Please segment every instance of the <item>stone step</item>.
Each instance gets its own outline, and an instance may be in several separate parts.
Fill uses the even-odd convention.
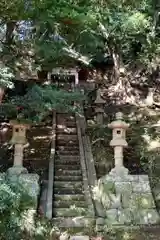
[[[70,217],[85,216],[87,213],[87,208],[73,207],[75,206],[68,208],[54,208],[53,211],[53,215],[57,217]]]
[[[72,135],[66,134],[68,135],[62,134],[57,134],[57,140],[64,140],[68,142],[69,141],[77,141],[78,139],[77,135]]]
[[[80,149],[79,148],[78,140],[72,141],[59,140],[57,141],[56,142],[56,149],[59,145],[59,147],[69,147],[70,149],[69,150],[72,148],[70,147],[76,148]]]
[[[75,170],[79,170],[80,168],[80,166],[76,164],[72,164],[68,165],[64,164],[55,164],[55,169],[54,167],[55,171],[60,171],[63,170],[61,171],[67,170],[69,171],[72,170],[70,171]]]
[[[61,150],[60,151],[64,150],[65,151],[70,151],[74,150],[75,151],[79,151],[79,146],[74,145],[76,146],[69,146],[65,145],[67,146],[63,145],[63,146],[58,145],[56,149],[57,151]]]
[[[63,195],[70,194],[70,195],[74,194],[72,195],[77,194],[83,194],[83,192],[82,188],[78,189],[79,188],[75,189],[77,188],[74,189],[70,188],[54,188],[54,194],[58,194]]]
[[[48,157],[46,153],[45,156],[40,156],[42,155],[38,156],[30,156],[30,154],[26,154],[28,155],[24,156],[24,161],[28,161],[41,162],[46,162],[45,166],[47,163],[47,167],[48,165],[49,154]]]
[[[55,208],[61,208],[59,207],[63,208],[67,208],[76,206],[77,207],[85,207],[86,206],[86,202],[84,201],[72,201],[72,203],[69,199],[69,201],[65,200],[67,201],[54,201],[53,205],[54,205]]]
[[[47,141],[39,140],[34,141],[33,139],[32,143],[33,142],[32,146],[29,141],[29,145],[30,144],[28,148],[36,148],[34,149],[41,148],[46,148],[46,149],[50,148],[50,144],[51,142],[49,138]]]
[[[24,154],[24,158],[26,159],[30,159],[28,158],[33,159],[38,159],[38,158],[42,160],[42,159],[46,159],[48,161],[49,156],[49,152],[44,152],[46,151],[41,152],[40,150],[39,154],[37,151],[36,153],[26,152]]]
[[[40,124],[36,125],[35,125],[31,127],[30,131],[35,130],[40,131],[38,130],[42,130],[46,131],[49,130],[47,131],[52,130],[52,125],[50,126],[46,125],[48,126],[44,125],[38,125]]]
[[[57,127],[56,132],[57,134],[61,134],[68,135],[68,134],[71,135],[73,134],[74,136],[77,132],[77,129],[75,128],[71,128],[61,127]]]
[[[57,123],[56,127],[59,128],[65,128],[63,127],[68,128],[76,128],[77,127],[76,124],[75,120],[58,120]]]
[[[75,165],[79,167],[80,169],[81,167],[81,165],[79,161],[80,160],[76,161],[78,160],[74,161],[71,159],[62,160],[60,159],[56,159],[55,162],[55,166],[56,164],[65,165],[63,166],[68,165]]]
[[[66,155],[68,156],[62,155],[58,155],[57,158],[57,160],[64,160],[65,161],[69,159],[69,160],[74,162],[74,161],[78,162],[76,161],[80,161],[80,156],[74,155]]]
[[[57,125],[58,127],[62,126],[60,127],[71,125],[69,124],[74,125],[73,127],[76,127],[76,121],[74,117],[73,119],[69,118],[71,119],[67,118],[69,119],[63,118],[64,119],[61,118],[57,119]],[[69,126],[71,127],[73,126]]]
[[[85,201],[85,198],[83,194],[68,194],[62,195],[58,194],[54,194],[54,201],[63,201],[61,202],[66,201],[71,201],[69,202],[76,201]]]
[[[58,176],[54,176],[54,180],[57,181],[73,181],[71,182],[76,181],[81,181],[82,180],[82,176],[68,176],[60,175]]]
[[[57,114],[57,122],[66,121],[75,121],[75,115],[73,114]]]
[[[36,159],[32,159],[28,160],[24,159],[24,165],[28,167],[31,167],[33,170],[40,169],[38,170],[42,169],[46,169],[48,172],[47,168],[48,170],[48,163],[45,158],[45,160],[44,160],[40,158]]]
[[[27,131],[27,136],[34,136],[32,137],[37,136],[46,136],[51,134],[52,132],[52,127],[46,128],[47,127],[41,128],[36,127],[38,128],[33,128]]]
[[[86,227],[85,228],[95,224],[95,219],[91,218],[89,218],[82,216],[77,216],[79,217],[69,218],[70,217],[66,218],[61,217],[55,218],[52,219],[52,220],[55,226],[57,226],[61,228],[82,228]]]
[[[80,181],[75,182],[69,181],[71,182],[59,181],[54,181],[54,187],[57,188],[68,188],[73,189],[78,188],[82,188],[82,182]]]
[[[60,169],[62,170],[56,170],[55,172],[55,176],[61,176],[59,175],[68,176],[82,176],[82,171],[80,170],[66,170]]]
[[[44,135],[38,135],[40,134],[36,135],[38,134],[27,135],[27,139],[30,139],[36,141],[37,140],[38,141],[39,140],[44,141],[42,140],[46,141],[46,140],[51,138],[52,137],[52,133],[47,133]]]
[[[55,160],[55,164],[65,164],[63,165],[67,164],[65,165],[69,164],[78,165],[80,166],[80,157],[72,156],[67,156],[63,155],[65,156],[61,155],[63,156],[56,156]]]
[[[73,151],[75,150],[70,151],[64,150],[59,150],[57,151],[56,151],[58,156],[63,155],[64,156],[68,156],[66,157],[70,156],[68,157],[73,156],[79,157],[79,151]]]
[[[42,148],[39,146],[38,148],[32,147],[34,148],[29,148],[25,149],[24,154],[32,154],[30,155],[42,153],[43,155],[47,154],[45,153],[50,151],[49,146],[47,147],[49,148]]]

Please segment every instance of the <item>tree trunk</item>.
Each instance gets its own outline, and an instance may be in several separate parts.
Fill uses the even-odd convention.
[[[3,99],[4,93],[4,88],[2,87],[0,87],[0,104],[1,104]]]
[[[112,86],[110,88],[111,93],[110,95],[114,98],[115,98],[117,103],[120,104],[124,104],[128,103],[133,104],[135,103],[135,98],[132,93],[133,88],[131,86],[128,76],[126,75],[126,71],[120,51],[120,47],[114,43],[108,44],[112,47],[110,47],[110,53],[112,57],[114,64],[114,78],[112,82]]]
[[[114,65],[114,80],[113,84],[116,84],[118,82],[121,75],[122,70],[124,71],[125,69],[122,58],[121,54],[119,48],[120,50],[120,46],[117,46],[116,43],[112,43],[110,44],[109,42],[109,46],[110,45],[112,46],[108,48],[110,48],[110,53],[112,57]]]
[[[159,27],[160,21],[160,4],[159,0],[153,0],[152,4],[153,6],[154,11],[153,18],[153,23],[152,34],[154,38],[155,36],[159,33],[157,32]]]
[[[14,35],[14,30],[16,26],[16,22],[14,21],[10,21],[6,23],[6,29],[7,27],[6,32],[6,43],[7,45],[11,45],[13,41]]]

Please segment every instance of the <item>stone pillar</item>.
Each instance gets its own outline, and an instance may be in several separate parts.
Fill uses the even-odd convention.
[[[125,123],[123,120],[123,114],[120,112],[119,111],[116,115],[116,120],[112,122],[112,123],[107,126],[112,129],[113,129],[113,137],[109,145],[114,147],[114,155],[115,167],[111,170],[110,174],[128,174],[128,169],[125,168],[123,164],[123,148],[128,146],[128,145],[125,138],[126,136],[126,131],[129,127],[129,124]]]
[[[14,155],[13,168],[12,166],[9,170],[8,168],[8,173],[12,175],[15,174],[27,173],[27,168],[26,170],[23,166],[23,153],[24,149],[27,144],[26,134],[26,130],[29,129],[29,125],[25,124],[22,124],[15,121],[11,121],[10,124],[12,125],[13,129],[12,139],[11,139],[10,143],[13,144],[14,144]]]
[[[96,113],[96,118],[97,124],[103,124],[104,106],[105,102],[101,97],[101,91],[99,88],[97,91],[97,96],[95,101],[96,107],[96,111],[95,109]]]
[[[21,144],[15,144],[14,153],[14,161],[13,166],[16,167],[23,167],[23,154],[24,146]]]
[[[122,167],[123,167],[123,148],[120,146],[115,146],[114,151],[114,157],[115,163],[115,167],[119,167],[117,168]]]

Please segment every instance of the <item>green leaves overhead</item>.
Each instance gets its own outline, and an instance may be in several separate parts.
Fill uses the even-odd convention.
[[[19,66],[18,70],[22,71],[27,61],[27,66],[30,72],[33,64],[37,69],[41,69],[49,70],[58,65],[63,66],[77,65],[79,62],[85,65],[91,65],[92,60],[96,60],[97,56],[101,56],[102,61],[107,57],[114,61],[113,52],[117,51],[115,55],[121,56],[121,60],[127,67],[131,66],[133,62],[138,67],[140,62],[145,68],[154,65],[158,66],[154,59],[159,59],[160,45],[160,24],[159,15],[160,9],[158,0],[137,0],[133,1],[129,0],[67,0],[43,0],[39,1],[37,0],[25,2],[21,0],[14,0],[12,3],[8,0],[4,0],[0,6],[1,16],[3,25],[7,26],[5,31],[3,30],[3,41],[0,42],[1,52],[5,55],[4,49],[11,49],[5,59],[7,64],[11,58],[10,66],[15,67],[14,63],[19,61]],[[9,21],[15,24],[14,29],[9,29]],[[5,37],[11,41],[5,42]]]

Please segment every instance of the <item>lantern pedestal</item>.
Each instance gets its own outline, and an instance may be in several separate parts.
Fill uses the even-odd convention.
[[[124,167],[123,162],[123,146],[126,145],[124,144],[125,145],[121,144],[124,145],[122,146],[116,146],[114,147],[114,151],[115,167],[111,170],[110,174],[113,175],[126,175],[130,172],[129,171],[128,169]],[[122,140],[121,142],[122,143]],[[114,146],[114,143],[113,144]]]
[[[96,120],[97,124],[102,125],[103,124],[104,112],[103,108],[97,107],[95,111],[96,113]]]

